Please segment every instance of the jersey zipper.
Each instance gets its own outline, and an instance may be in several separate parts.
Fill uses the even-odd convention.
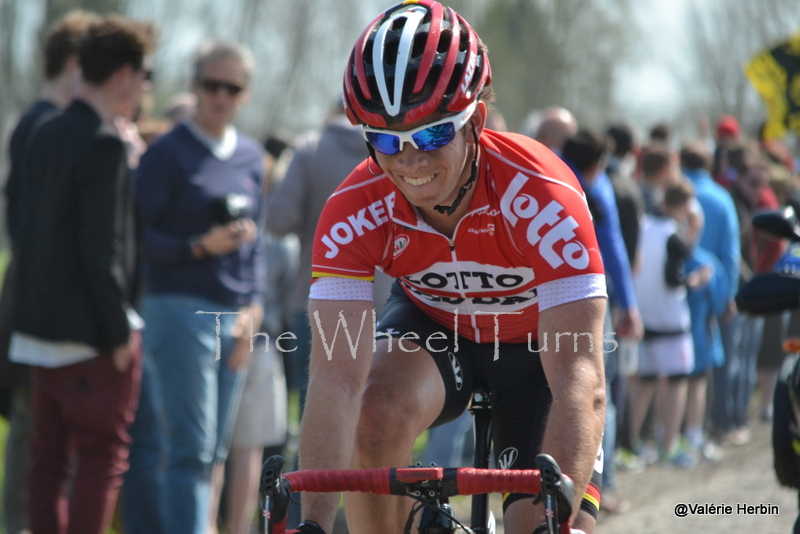
[[[453,264],[457,271],[460,272],[458,257],[455,248],[455,237],[458,233],[461,224],[465,219],[482,210],[488,208],[488,205],[469,212],[462,217],[457,224],[453,232],[453,237],[448,237],[443,235],[448,241],[451,253]],[[481,333],[478,327],[475,309],[470,299],[466,296],[466,292],[462,285],[459,295],[464,299],[464,304],[470,319],[470,324],[475,336],[475,341],[481,343]],[[458,281],[463,283],[463,280]]]
[[[418,231],[426,232],[431,234],[438,235],[447,240],[454,268],[458,269],[459,260],[455,248],[455,242],[454,237],[449,237],[437,231],[428,225],[427,228],[409,224],[393,218],[391,219],[402,226],[408,226],[414,228]],[[476,341],[480,343],[480,331],[477,324],[475,310],[466,294],[463,286],[459,291],[459,295],[464,301],[470,319],[471,327],[475,333]],[[453,236],[457,235],[461,223],[467,218],[489,207],[488,203],[465,214],[458,222],[453,232]]]

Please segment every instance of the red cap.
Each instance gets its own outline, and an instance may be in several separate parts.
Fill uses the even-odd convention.
[[[718,139],[728,137],[738,138],[740,133],[740,127],[736,118],[730,115],[723,115],[717,123],[716,132]]]

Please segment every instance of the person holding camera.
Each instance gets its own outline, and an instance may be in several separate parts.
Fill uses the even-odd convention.
[[[136,180],[145,255],[145,288],[142,306],[144,347],[157,372],[168,428],[168,458],[164,491],[167,514],[166,532],[200,534],[215,530],[209,521],[216,517],[225,460],[251,352],[251,337],[262,321],[265,272],[264,250],[259,241],[257,230],[263,174],[263,150],[258,142],[241,134],[231,123],[246,99],[255,61],[249,51],[240,45],[216,42],[202,46],[195,57],[192,89],[198,98],[195,115],[158,140],[142,157]]]

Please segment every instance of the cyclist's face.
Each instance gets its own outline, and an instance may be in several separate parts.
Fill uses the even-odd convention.
[[[399,153],[392,155],[387,155],[376,151],[377,161],[386,174],[412,204],[424,210],[431,209],[437,205],[450,205],[456,197],[461,186],[469,179],[475,147],[473,129],[479,137],[482,133],[486,112],[485,104],[480,102],[469,122],[457,132],[455,139],[447,145],[432,151],[424,151],[416,148],[407,141]],[[444,117],[429,117],[409,125],[400,125],[390,129],[398,131],[411,130]],[[464,199],[465,208],[469,203],[468,199]]]

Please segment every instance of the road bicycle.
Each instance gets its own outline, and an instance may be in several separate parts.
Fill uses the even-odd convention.
[[[374,494],[408,496],[416,501],[410,512],[404,528],[405,534],[410,534],[418,514],[417,534],[453,534],[460,531],[469,534],[495,534],[495,520],[488,503],[490,493],[530,493],[536,502],[543,502],[545,512],[546,534],[569,534],[574,495],[574,485],[568,476],[564,475],[553,458],[543,454],[536,459],[538,469],[526,470],[501,470],[488,468],[491,445],[491,397],[484,391],[473,392],[469,410],[474,416],[475,444],[473,468],[444,468],[433,465],[426,467],[419,465],[415,467],[342,470],[306,470],[283,473],[283,458],[279,456],[270,457],[263,466],[260,485],[260,499],[262,510],[261,526],[263,534],[284,534],[290,496],[292,492],[361,492]],[[456,518],[447,499],[457,495],[472,495],[471,519],[469,528]]]

